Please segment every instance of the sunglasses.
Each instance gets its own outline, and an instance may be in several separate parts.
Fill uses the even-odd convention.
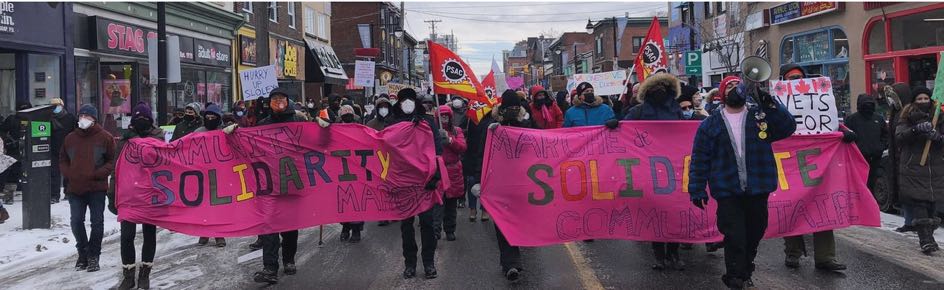
[[[693,109],[693,106],[689,105],[690,106],[682,106],[681,109],[684,110],[689,110]]]

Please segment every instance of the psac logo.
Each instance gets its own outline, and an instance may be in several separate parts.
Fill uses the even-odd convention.
[[[467,75],[463,67],[459,62],[454,59],[449,58],[445,61],[442,66],[442,72],[445,79],[446,80],[451,83],[461,83],[466,81]]]
[[[145,31],[139,28],[113,23],[109,23],[107,26],[106,33],[108,38],[107,43],[107,48],[139,53],[145,53],[146,51],[145,38],[157,38],[157,32],[147,32],[145,37]]]

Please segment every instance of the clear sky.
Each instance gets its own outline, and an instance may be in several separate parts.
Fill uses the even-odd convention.
[[[595,21],[606,17],[621,16],[628,12],[631,17],[653,16],[660,11],[664,13],[668,7],[668,2],[444,2],[421,2],[407,1],[404,5],[406,13],[405,29],[418,40],[429,38],[430,26],[425,20],[443,20],[435,25],[437,33],[454,33],[459,42],[459,55],[471,65],[476,75],[484,75],[489,72],[492,56],[501,64],[501,50],[511,50],[517,41],[539,36],[542,32],[555,36],[563,32],[584,31],[588,17]]]

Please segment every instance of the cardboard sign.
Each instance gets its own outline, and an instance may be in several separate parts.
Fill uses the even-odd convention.
[[[355,78],[354,83],[356,86],[369,87],[374,87],[375,67],[375,62],[371,61],[364,61],[358,60],[355,64]]]
[[[268,66],[240,71],[240,78],[242,91],[244,100],[254,100],[263,97],[267,97],[270,92],[278,87],[277,75],[273,64]]]
[[[797,122],[796,135],[804,135],[834,132],[839,129],[839,122],[837,105],[829,77],[819,77],[795,80],[771,80],[770,85],[770,94],[779,99],[794,116]]]
[[[567,89],[568,92],[574,89],[578,85],[583,82],[588,82],[593,86],[595,95],[599,96],[608,95],[617,95],[622,94],[626,77],[626,70],[617,70],[608,72],[591,74],[577,74],[568,80]]]

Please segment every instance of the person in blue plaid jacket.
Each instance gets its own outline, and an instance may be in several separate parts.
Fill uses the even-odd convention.
[[[773,142],[787,138],[795,132],[796,124],[793,117],[784,106],[765,92],[759,90],[751,104],[747,104],[748,94],[737,77],[728,77],[722,81],[720,89],[724,92],[722,101],[724,105],[716,109],[698,128],[694,142],[689,175],[689,190],[693,204],[702,209],[709,202],[706,188],[710,188],[711,196],[718,202],[717,217],[718,229],[724,236],[724,244],[726,273],[721,278],[730,289],[753,288],[752,275],[757,248],[767,228],[767,200],[770,193],[777,189],[777,171],[772,146]]]

